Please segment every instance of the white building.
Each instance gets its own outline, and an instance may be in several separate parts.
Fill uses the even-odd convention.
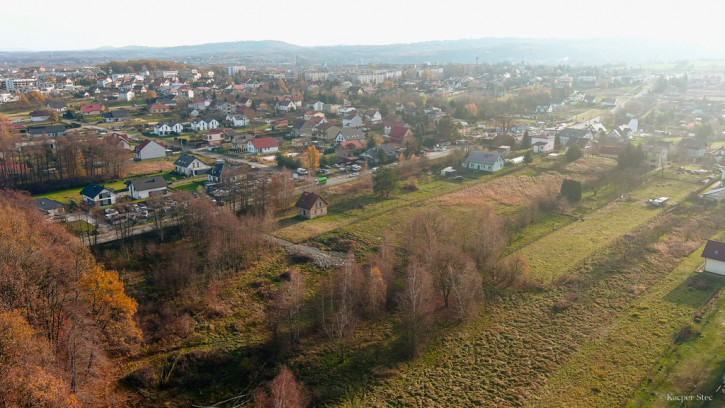
[[[226,120],[232,122],[233,127],[240,127],[247,126],[249,123],[249,118],[244,115],[236,114],[232,115],[227,115],[225,119]]]
[[[153,159],[166,157],[166,151],[165,147],[155,142],[150,140],[146,140],[135,148],[136,158],[143,160]]]
[[[128,187],[130,196],[136,200],[149,198],[167,194],[167,181],[161,176],[156,176],[154,177],[150,177],[128,181],[124,182]]]
[[[122,101],[130,101],[134,99],[135,98],[135,94],[134,92],[129,90],[130,91],[120,92],[119,95],[119,99]]]
[[[704,271],[722,275],[725,275],[725,243],[717,241],[709,240],[708,241],[701,255],[705,260]]]
[[[162,136],[170,134],[171,132],[175,132],[179,135],[183,130],[183,126],[179,123],[171,121],[167,123],[160,123],[154,126],[154,130],[153,133]]]
[[[202,118],[196,118],[191,123],[191,129],[195,131],[204,131],[212,129],[215,129],[219,127],[219,123],[216,119]]]
[[[540,135],[538,136],[531,136],[531,143],[532,149],[534,153],[540,153],[544,152],[553,151],[555,147],[555,136]]]

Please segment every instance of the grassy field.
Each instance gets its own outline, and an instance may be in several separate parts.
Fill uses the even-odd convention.
[[[424,356],[406,367],[397,369],[398,374],[358,392],[351,392],[343,406],[475,406],[498,407],[526,406],[559,407],[609,407],[621,405],[672,339],[685,320],[718,289],[718,281],[695,284],[690,276],[698,262],[698,247],[703,240],[681,241],[677,232],[670,236],[660,234],[695,217],[705,216],[698,210],[689,215],[663,215],[630,233],[641,246],[643,256],[623,256],[628,250],[621,241],[600,249],[589,264],[571,272],[567,281],[549,290],[526,293],[504,293],[490,302],[486,311],[467,325],[445,333],[431,345]]]
[[[701,407],[704,401],[696,399],[682,403],[675,401],[661,403],[663,395],[694,395],[699,394],[713,398],[712,402],[703,406],[716,407],[725,406],[725,396],[721,392],[713,396],[712,392],[721,381],[724,369],[722,359],[725,354],[725,345],[723,329],[725,322],[725,296],[720,296],[706,314],[699,324],[695,325],[693,335],[677,343],[657,362],[656,367],[649,375],[647,379],[627,403],[626,407],[630,408],[652,406],[659,402],[662,406],[679,407]],[[682,384],[677,383],[683,369],[693,361],[698,362],[693,366],[703,371],[702,381],[695,394],[691,391],[682,389]],[[694,255],[700,254],[697,250]]]
[[[558,278],[566,274],[569,270],[592,256],[598,249],[611,243],[617,238],[659,214],[663,210],[647,206],[645,200],[653,197],[668,196],[672,204],[684,198],[699,186],[690,182],[667,180],[663,183],[657,178],[653,178],[647,185],[636,190],[631,196],[634,201],[620,201],[611,203],[600,209],[586,215],[583,220],[568,225],[523,248],[520,252],[529,262],[533,275],[538,282],[547,285],[554,283]]]
[[[67,204],[73,201],[77,203],[81,201],[80,192],[84,187],[75,187],[77,188],[66,189],[47,193],[34,196],[40,198],[47,198],[59,201]],[[114,189],[114,191],[118,191],[125,190],[126,186],[123,181],[119,181],[111,183],[104,183],[103,185],[108,188]]]
[[[604,335],[586,344],[551,377],[534,406],[548,407],[551,401],[556,401],[558,407],[601,406],[613,406],[625,399],[640,380],[646,376],[654,361],[669,347],[674,337],[700,307],[705,304],[712,295],[722,287],[723,281],[721,277],[712,275],[696,277],[706,281],[702,286],[694,283],[693,271],[702,263],[701,253],[704,245],[696,250],[663,279],[647,289],[641,296],[621,311],[614,323]]]
[[[380,236],[379,232],[367,232],[363,223],[368,221],[378,227],[376,231],[390,227],[385,222],[391,219],[391,214],[397,210],[409,208],[426,203],[430,199],[460,189],[491,180],[506,174],[516,173],[524,169],[523,165],[491,175],[480,175],[469,181],[457,182],[435,176],[431,176],[429,181],[423,181],[418,184],[419,191],[398,194],[394,197],[384,198],[376,196],[371,192],[360,193],[330,202],[327,216],[310,220],[302,221],[294,216],[289,216],[280,220],[281,228],[274,233],[275,236],[294,242],[299,243],[338,229],[355,225],[354,230],[362,236]]]

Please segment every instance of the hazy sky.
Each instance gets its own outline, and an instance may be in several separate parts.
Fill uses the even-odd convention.
[[[131,45],[167,46],[248,40],[278,40],[300,45],[379,44],[484,37],[554,37],[567,38],[598,37],[645,37],[696,43],[715,50],[725,50],[720,27],[725,5],[723,0],[612,0],[596,1],[540,0],[441,0],[437,1],[359,0],[350,1],[340,0],[251,1],[245,0],[127,0],[116,2],[25,0],[0,0],[4,4],[0,29],[0,50],[62,50]]]

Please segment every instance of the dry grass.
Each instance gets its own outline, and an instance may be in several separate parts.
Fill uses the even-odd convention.
[[[127,173],[131,176],[150,174],[173,170],[174,168],[173,162],[168,160],[154,160],[150,161],[145,161],[133,162],[129,164],[127,169]]]
[[[568,164],[564,169],[568,172],[583,175],[588,177],[601,174],[612,169],[617,165],[617,161],[613,159],[601,157],[588,157],[585,159],[580,159]]]
[[[534,198],[557,192],[564,176],[548,173],[534,177],[522,176],[508,176],[483,184],[476,185],[468,188],[438,197],[433,201],[446,205],[479,205],[493,201],[508,205],[522,205]]]

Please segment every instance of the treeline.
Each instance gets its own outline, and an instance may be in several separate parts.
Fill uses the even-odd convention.
[[[10,135],[0,140],[0,187],[27,190],[33,193],[40,193],[48,190],[79,185],[88,181],[101,182],[115,180],[124,176],[126,165],[129,159],[129,152],[111,136],[101,138],[95,131],[83,132],[69,131],[66,135],[52,138],[45,136],[25,139],[19,135]]]
[[[84,246],[60,225],[46,222],[35,208],[30,197],[4,189],[0,194],[0,311],[0,406],[72,407],[87,406],[111,406],[124,400],[113,388],[115,369],[111,359],[133,353],[138,347],[140,334],[133,319],[137,306],[137,302],[127,296],[116,272],[102,268]]]
[[[139,59],[141,60],[114,61],[104,64],[100,64],[98,67],[104,71],[110,73],[110,72],[117,73],[134,73],[144,70],[176,70],[186,68],[185,64],[172,61],[145,59]]]

